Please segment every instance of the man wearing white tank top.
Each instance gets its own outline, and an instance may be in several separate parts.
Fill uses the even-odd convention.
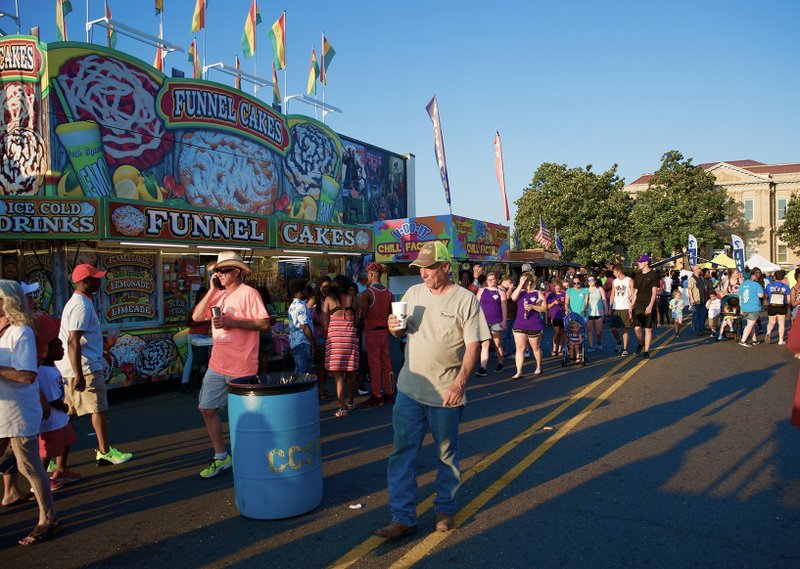
[[[611,322],[612,332],[616,341],[615,353],[622,351],[622,356],[627,356],[628,352],[627,348],[628,344],[629,330],[631,325],[630,312],[631,304],[633,296],[633,282],[631,278],[625,275],[622,264],[614,264],[613,269],[614,274],[612,308],[612,317]]]

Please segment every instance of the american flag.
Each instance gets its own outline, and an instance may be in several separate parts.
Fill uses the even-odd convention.
[[[556,250],[558,251],[559,255],[563,255],[563,252],[564,248],[559,236],[557,226],[554,229],[554,237]]]
[[[539,228],[535,236],[535,240],[539,242],[543,245],[545,249],[549,249],[551,247],[552,243],[551,235],[549,231],[546,227],[541,217],[540,216]]]

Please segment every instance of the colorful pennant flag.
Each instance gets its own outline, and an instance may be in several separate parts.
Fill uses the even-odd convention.
[[[235,88],[240,90],[241,88],[241,77],[240,75],[236,75],[235,80]],[[237,54],[237,56],[235,56],[235,66],[238,72],[239,69],[240,71],[240,61]]]
[[[447,169],[444,144],[436,96],[434,95],[430,102],[426,105],[426,109],[433,124],[435,152],[437,163],[443,185],[448,206],[451,206],[451,200],[449,180]]]
[[[197,79],[201,77],[201,70],[200,59],[198,55],[196,39],[191,42],[188,54],[188,61],[192,62],[193,70],[193,78]]]
[[[499,131],[496,131],[496,135],[494,141],[496,176],[500,187],[504,211],[504,217],[506,221],[510,221],[510,216],[507,198],[504,176],[504,169],[502,153],[502,149]]]
[[[558,250],[559,255],[563,255],[564,247],[562,242],[560,239],[558,232],[557,226],[555,226],[554,229],[554,242],[557,252]]]
[[[163,60],[162,49],[159,47],[157,47],[156,55],[154,60],[153,67],[158,71],[163,73]]]
[[[255,54],[256,46],[256,26],[262,22],[261,17],[257,5],[256,0],[252,0],[251,6],[249,10],[241,40],[244,58],[251,58]]]
[[[336,52],[328,41],[323,32],[322,39],[322,49],[320,71],[320,80],[323,84],[327,85],[327,71]]]
[[[205,19],[207,4],[207,0],[196,0],[196,4],[195,9],[193,14],[191,31],[196,33],[205,27]]]
[[[274,64],[277,69],[285,69],[286,62],[285,47],[285,21],[286,13],[284,12],[272,26],[268,33],[272,44]]]
[[[539,228],[534,238],[537,241],[543,245],[545,249],[549,249],[552,245],[552,240],[551,235],[540,216],[539,224]]]
[[[314,48],[312,48],[311,53],[311,59],[308,78],[307,93],[308,95],[313,97],[316,96],[316,82],[319,76],[319,68],[316,57]]]
[[[164,0],[155,0],[155,14],[156,16],[160,15],[163,11],[164,4]]]
[[[67,15],[72,12],[72,8],[70,0],[56,0],[56,13],[57,37],[58,41],[68,41],[68,37],[65,20]]]
[[[107,30],[107,41],[108,47],[114,49],[116,45],[117,41],[117,35],[113,25],[108,25]],[[112,16],[110,8],[108,3],[106,0],[105,5],[105,16],[108,20],[112,20]]]
[[[282,104],[280,92],[278,84],[276,69],[274,62],[273,61],[272,70],[273,94],[273,103],[278,105]]]

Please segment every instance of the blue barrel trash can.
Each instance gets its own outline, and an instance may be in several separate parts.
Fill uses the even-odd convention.
[[[228,406],[233,466],[234,489],[237,508],[243,516],[256,519],[280,519],[296,516],[313,510],[321,503],[323,494],[319,408],[315,375],[284,372],[264,374],[228,381]]]

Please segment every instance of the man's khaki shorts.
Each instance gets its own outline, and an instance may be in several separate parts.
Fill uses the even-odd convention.
[[[106,412],[108,409],[106,386],[102,375],[98,374],[85,374],[86,386],[85,390],[81,392],[74,390],[75,381],[74,377],[68,378],[65,390],[65,401],[69,408],[69,414],[77,416]]]

